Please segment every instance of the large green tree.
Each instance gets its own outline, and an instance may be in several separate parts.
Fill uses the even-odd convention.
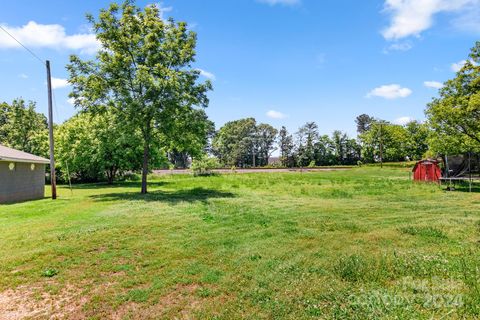
[[[389,123],[381,120],[377,120],[371,124],[370,129],[359,136],[359,138],[362,144],[362,158],[367,162],[373,162],[381,160],[391,162],[404,161],[408,155],[407,148],[407,144],[409,140],[409,135],[404,126]]]
[[[471,49],[470,58],[458,72],[454,78],[445,82],[444,87],[439,90],[439,97],[433,99],[426,109],[426,114],[428,118],[428,122],[433,131],[431,135],[430,142],[433,151],[439,153],[460,153],[480,150],[480,42],[476,42],[475,46]]]
[[[214,154],[219,158],[220,162],[226,165],[242,167],[253,165],[254,150],[255,146],[254,144],[256,135],[256,122],[254,118],[247,118],[228,122],[219,129],[212,141],[212,146]]]
[[[268,160],[271,154],[274,150],[274,146],[277,134],[277,130],[270,125],[262,123],[258,124],[254,118],[247,118],[228,122],[217,131],[212,141],[212,151],[219,159],[222,164],[231,166],[246,167],[264,166],[268,164]]]
[[[118,175],[128,171],[134,171],[142,168],[142,138],[140,130],[133,131],[125,126],[123,122],[110,112],[98,114],[86,113],[82,112],[76,115],[58,127],[56,131],[56,149],[58,166],[65,179],[67,173],[76,181],[99,181],[106,180],[111,184]],[[158,163],[160,158],[160,147],[152,148],[152,163]]]
[[[0,104],[0,144],[26,152],[45,157],[48,157],[48,127],[46,117],[41,113],[36,112],[35,103],[31,101],[27,103],[22,99],[16,99],[10,104],[4,102]]]
[[[259,166],[264,166],[268,165],[268,162],[272,152],[275,150],[274,146],[278,130],[268,124],[260,123],[256,128],[256,139],[257,151],[256,155],[259,160],[255,162]]]
[[[408,135],[408,139],[406,145],[406,152],[408,157],[412,160],[418,160],[422,159],[425,155],[429,148],[428,141],[430,130],[426,123],[421,123],[417,121],[412,121],[404,125]]]
[[[176,23],[171,19],[166,21],[161,18],[158,6],[150,5],[142,9],[134,5],[133,1],[126,0],[121,6],[113,2],[107,9],[101,10],[98,18],[87,15],[101,47],[94,61],[83,61],[77,56],[71,56],[68,68],[73,89],[71,96],[75,99],[75,104],[86,110],[97,112],[111,111],[123,121],[133,132],[140,130],[143,150],[141,193],[147,193],[147,179],[153,142],[158,140],[164,145],[169,145],[177,127],[176,118],[182,118],[184,112],[189,112],[196,106],[205,108],[208,104],[207,91],[211,89],[211,82],[199,83],[200,72],[191,65],[195,60],[196,34],[188,29],[185,22]]]

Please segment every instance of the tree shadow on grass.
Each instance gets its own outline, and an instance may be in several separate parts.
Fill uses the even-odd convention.
[[[205,202],[210,199],[219,198],[233,198],[237,196],[234,193],[198,187],[198,188],[180,190],[174,191],[156,190],[143,195],[139,192],[132,192],[112,193],[95,195],[89,196],[96,201],[114,201],[121,200],[155,202],[163,202],[171,204],[175,204],[183,202]]]
[[[112,184],[109,184],[105,182],[94,183],[72,184],[72,190],[79,189],[97,189],[120,188],[136,188],[141,189],[141,181],[125,181],[123,182],[116,182]],[[149,181],[148,184],[149,187],[160,187],[169,184],[169,182],[161,181]],[[69,185],[63,185],[64,188],[69,188]]]

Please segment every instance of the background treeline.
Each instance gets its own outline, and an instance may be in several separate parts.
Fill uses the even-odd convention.
[[[384,161],[402,161],[406,159],[420,159],[428,149],[427,140],[429,133],[427,125],[413,121],[404,126],[393,124],[364,115],[357,116],[358,139],[350,138],[347,134],[337,130],[330,135],[320,135],[318,125],[314,122],[308,122],[291,135],[284,126],[278,130],[269,124],[259,123],[253,118],[242,119],[229,122],[215,131],[213,122],[208,119],[204,111],[194,109],[187,117],[177,121],[177,135],[172,139],[164,139],[160,136],[155,139],[150,149],[151,159],[150,165],[154,168],[189,168],[192,159],[204,157],[208,155],[217,157],[219,166],[246,168],[261,167],[269,165],[291,167],[346,165],[355,165],[361,162],[376,162],[380,160],[380,148],[382,144]],[[142,167],[142,153],[141,132],[125,125],[114,113],[96,113],[80,112],[62,124],[55,126],[56,156],[59,176],[65,180],[68,173],[74,181],[92,182],[105,180],[110,183],[127,172],[138,172]],[[45,116],[35,111],[35,103],[18,99],[9,104],[2,102],[0,112],[0,143],[21,150],[48,158],[48,128]],[[274,152],[280,155],[278,161],[270,163],[269,160]],[[162,141],[172,141],[166,147]]]
[[[380,161],[383,154],[383,161],[400,161],[421,159],[426,153],[428,148],[429,127],[416,121],[412,121],[405,125],[397,125],[362,114],[356,118],[358,135],[356,139],[350,137],[344,132],[337,130],[330,135],[320,135],[318,125],[314,122],[308,122],[300,128],[294,134],[290,134],[284,126],[278,131],[269,124],[257,124],[254,118],[243,119],[229,122],[219,129],[213,138],[211,148],[212,152],[224,166],[251,167],[268,165],[272,154],[278,150],[279,160],[271,165],[290,167],[349,165],[355,165],[361,162],[371,163]]]
[[[340,131],[335,131],[330,135],[322,135],[316,122],[308,122],[293,133],[289,133],[285,127],[275,128],[268,124],[256,122],[253,117],[229,122],[216,131],[214,125],[207,117],[203,109],[189,108],[171,116],[163,125],[169,127],[154,136],[149,147],[151,168],[184,168],[189,166],[192,159],[208,159],[210,164],[217,164],[223,167],[255,167],[268,165],[273,152],[279,154],[278,166],[290,167],[299,166],[352,165],[360,163],[373,163],[381,160],[391,162],[413,160],[447,154],[460,154],[468,152],[480,152],[480,42],[477,42],[465,64],[452,80],[447,81],[426,109],[427,122],[423,123],[413,121],[403,125],[394,124],[363,114],[356,118],[357,137],[353,138]],[[116,112],[85,112],[83,110],[61,125],[55,125],[56,153],[59,177],[65,180],[68,174],[75,181],[106,181],[111,182],[129,172],[138,172],[142,167],[142,155],[144,151],[141,127],[130,126]],[[44,115],[35,111],[35,103],[18,99],[10,103],[0,103],[0,144],[42,156],[48,157],[48,137],[47,122]]]

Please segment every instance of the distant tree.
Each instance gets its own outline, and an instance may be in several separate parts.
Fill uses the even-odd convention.
[[[391,162],[404,161],[408,154],[407,149],[407,145],[409,138],[408,131],[402,125],[396,125],[383,121],[375,121],[371,126],[369,130],[360,135],[359,138],[362,143],[362,156],[366,162],[370,162],[379,161],[382,153],[383,157],[383,161],[387,162],[387,161]]]
[[[23,99],[16,99],[11,104],[3,103],[0,104],[0,144],[26,152],[34,154],[39,156],[48,157],[48,149],[49,147],[47,118],[41,113],[37,113],[35,109],[36,103],[31,101],[27,105]]]
[[[256,139],[258,160],[257,163],[258,166],[264,166],[268,165],[268,162],[272,152],[275,151],[274,145],[278,131],[275,128],[268,124],[260,123],[256,128]]]
[[[242,167],[251,166],[253,163],[252,156],[253,158],[254,143],[256,131],[256,122],[254,118],[247,118],[228,122],[218,130],[212,141],[212,145],[213,153],[219,158],[220,162],[226,165]]]
[[[280,159],[282,166],[289,167],[295,166],[294,165],[294,146],[293,139],[292,135],[289,134],[285,126],[282,126],[282,127],[279,132],[278,141],[279,148],[280,154]]]
[[[298,129],[300,130],[297,133],[297,149],[296,151],[298,163],[299,166],[309,166],[310,162],[315,160],[315,150],[314,146],[318,138],[318,125],[314,122],[308,122]]]
[[[347,135],[338,130],[335,130],[332,135],[332,139],[333,145],[335,151],[336,163],[341,164],[347,156],[347,149],[345,144],[348,139]]]
[[[408,136],[406,147],[406,152],[408,156],[411,160],[419,160],[423,158],[429,148],[428,143],[428,139],[430,132],[430,130],[427,124],[420,123],[417,121],[411,121],[405,125]]]
[[[327,135],[319,136],[314,146],[315,160],[316,165],[321,166],[335,165],[336,163],[335,151],[335,147],[333,142],[331,138]]]
[[[202,109],[190,109],[177,116],[172,124],[176,128],[172,128],[168,132],[173,133],[173,136],[167,137],[161,136],[160,140],[166,141],[168,144],[166,148],[168,152],[168,159],[178,168],[187,168],[191,159],[198,157],[203,157],[208,151],[209,140],[213,137],[215,131],[215,127],[213,122],[209,120],[204,110]]]
[[[357,143],[355,139],[350,139],[347,134],[337,130],[333,132],[332,137],[333,147],[335,155],[335,164],[350,165],[356,164],[360,160],[361,156],[361,146]]]
[[[1,103],[0,104],[0,143],[6,143],[7,133],[6,126],[9,120],[9,116],[10,106],[5,102]]]
[[[269,157],[274,150],[274,146],[277,130],[270,125],[266,124],[257,124],[255,118],[248,118],[228,122],[217,131],[212,141],[212,148],[213,152],[219,159],[222,164],[231,166],[246,167],[267,165]]]
[[[206,92],[212,88],[210,82],[199,83],[198,79],[200,72],[192,66],[195,56],[196,36],[194,32],[188,30],[186,23],[176,23],[171,19],[167,21],[162,19],[158,6],[150,5],[143,10],[135,6],[132,1],[127,0],[121,6],[113,2],[108,8],[101,11],[97,20],[89,14],[88,18],[101,45],[95,61],[83,61],[77,56],[71,56],[70,63],[67,67],[70,73],[70,82],[73,86],[71,97],[75,98],[75,104],[90,112],[101,113],[107,110],[117,115],[132,132],[140,132],[143,151],[142,162],[142,193],[147,193],[147,176],[151,162],[152,147],[155,141],[161,141],[167,145],[169,141],[160,140],[162,136],[168,139],[183,133],[170,131],[178,128],[175,124],[177,117],[182,118],[183,113],[190,112],[193,106],[207,107],[208,103]]]
[[[480,151],[480,41],[471,49],[470,58],[456,75],[453,79],[447,81],[439,92],[439,97],[433,99],[426,109],[426,114],[428,118],[428,122],[433,131],[432,132],[429,140],[433,151],[439,153],[460,153],[470,151]]]
[[[345,143],[346,156],[343,160],[342,164],[347,165],[354,165],[358,163],[361,159],[361,145],[359,145],[356,139],[347,139]]]
[[[374,118],[366,114],[362,114],[358,116],[357,117],[355,121],[357,125],[357,132],[359,135],[369,130],[372,124],[375,120]]]

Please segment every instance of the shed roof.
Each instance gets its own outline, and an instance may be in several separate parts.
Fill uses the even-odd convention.
[[[21,151],[3,146],[4,145],[0,145],[0,161],[22,162],[33,163],[48,164],[49,160],[44,158]]]

